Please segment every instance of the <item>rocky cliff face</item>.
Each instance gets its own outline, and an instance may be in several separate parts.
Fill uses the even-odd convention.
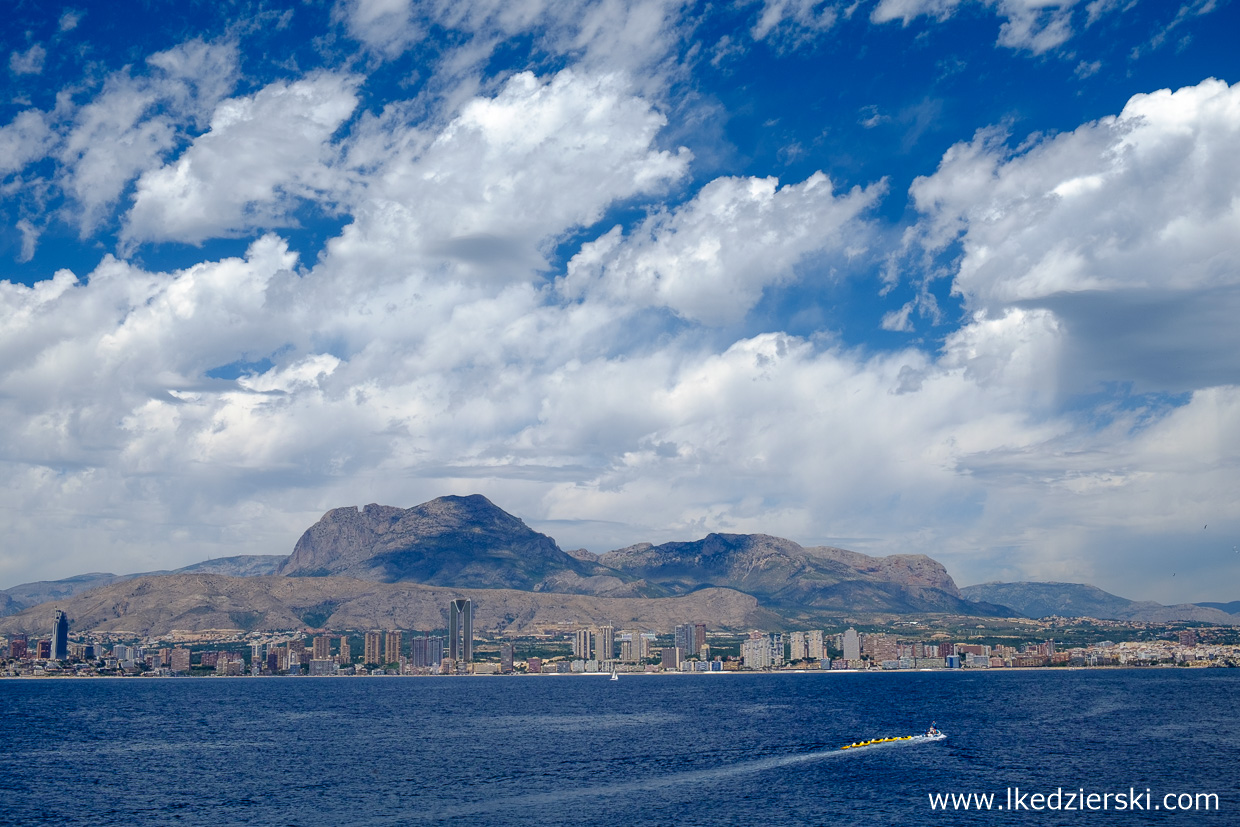
[[[640,544],[596,557],[581,550],[565,553],[550,538],[533,530],[480,495],[464,497],[443,497],[407,510],[381,505],[331,510],[304,534],[278,573],[295,576],[344,576],[381,582],[409,582],[466,588],[504,588],[617,597],[656,597],[684,595],[709,586],[734,589],[759,597],[763,604],[782,611],[951,612],[992,613],[993,607],[965,602],[944,567],[922,554],[877,558],[837,548],[804,548],[792,541],[767,535],[712,534],[701,540],[660,545]]]
[[[442,497],[409,509],[371,504],[362,509],[344,508],[331,510],[300,538],[292,554],[277,573],[290,576],[342,576],[388,583],[404,581],[469,588],[508,588],[545,591],[544,583],[553,578],[587,578],[606,573],[562,551],[551,538],[533,530],[480,495]]]

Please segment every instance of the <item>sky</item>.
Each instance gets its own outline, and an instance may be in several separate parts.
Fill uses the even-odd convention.
[[[897,0],[681,2],[674,0],[321,0],[256,2],[8,3],[0,46],[0,389],[0,587],[92,571],[147,572],[235,554],[284,554],[328,508],[373,503],[409,507],[441,495],[480,493],[568,548],[608,549],[755,531],[873,554],[930,554],[962,585],[994,580],[1068,580],[1159,603],[1240,599],[1240,49],[1240,3],[1218,0]]]

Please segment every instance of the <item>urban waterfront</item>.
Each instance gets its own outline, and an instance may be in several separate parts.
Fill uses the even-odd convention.
[[[455,823],[517,824],[1013,824],[1030,814],[933,811],[928,796],[951,792],[1005,795],[1005,790],[1129,792],[1217,795],[1211,812],[1102,812],[1073,818],[1121,818],[1124,823],[1236,824],[1240,789],[1234,770],[1240,750],[1240,671],[1153,669],[731,674],[686,677],[646,675],[538,680],[450,677],[421,680],[284,679],[0,681],[5,737],[3,824],[266,824],[299,825]],[[933,720],[949,737],[940,743],[899,743],[843,752],[838,747],[856,740],[922,732]]]

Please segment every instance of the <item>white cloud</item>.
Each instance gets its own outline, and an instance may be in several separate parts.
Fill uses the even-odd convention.
[[[40,74],[43,69],[44,62],[46,58],[46,49],[41,45],[36,43],[24,52],[15,51],[11,53],[9,61],[10,71],[14,74]]]
[[[683,317],[713,324],[736,322],[760,299],[764,288],[792,279],[795,267],[810,256],[860,251],[868,229],[859,216],[872,208],[884,189],[882,184],[836,196],[830,179],[818,172],[803,183],[780,188],[775,178],[720,178],[706,185],[691,201],[672,212],[652,215],[625,237],[618,228],[588,244],[572,260],[559,288],[567,297],[599,296],[629,304],[667,307]]]
[[[61,14],[58,24],[58,30],[63,33],[75,29],[85,15],[85,12],[81,12],[76,10],[66,10]]]
[[[0,128],[0,177],[23,169],[28,164],[41,158],[47,154],[51,133],[46,122],[44,114],[36,110],[27,110],[18,114],[12,122]]]
[[[940,249],[959,236],[964,254],[954,283],[970,302],[982,305],[1041,299],[1059,294],[1091,290],[1151,289],[1194,290],[1240,284],[1240,253],[1235,242],[1240,226],[1240,162],[1231,150],[1240,138],[1240,88],[1213,79],[1192,87],[1133,96],[1118,117],[1108,117],[1012,152],[994,131],[983,131],[969,144],[958,144],[946,153],[936,174],[916,180],[910,190],[918,210],[924,214],[920,236],[930,249]]]
[[[584,3],[571,0],[479,0],[467,4],[441,0],[415,5],[408,0],[347,0],[336,7],[351,36],[390,58],[424,38],[426,29],[433,26],[469,36],[466,42],[447,51],[442,68],[450,75],[467,75],[480,69],[500,42],[524,35],[534,35],[537,47],[553,54],[574,56],[577,67],[584,71],[627,71],[638,77],[639,70],[647,70],[667,59],[682,37],[681,18],[686,5],[685,0],[592,0]]]
[[[790,36],[794,44],[802,38],[830,29],[838,19],[838,13],[834,5],[820,0],[763,0],[763,7],[751,31],[754,40],[764,40],[781,30],[794,33]]]
[[[1001,25],[998,44],[1016,49],[1026,49],[1036,55],[1044,53],[1065,43],[1073,34],[1071,19],[1075,0],[1005,0],[1000,5],[1001,13],[1007,20]]]
[[[404,276],[415,266],[474,280],[525,280],[546,266],[542,247],[572,228],[597,222],[606,208],[622,199],[658,193],[685,174],[691,153],[682,148],[674,152],[651,147],[666,118],[646,101],[631,94],[622,76],[592,76],[566,70],[545,81],[526,72],[512,77],[494,97],[473,99],[437,134],[426,136],[401,123],[367,121],[349,165],[366,169],[367,185],[357,193],[356,219],[330,247],[330,266],[364,267],[373,278]],[[391,130],[396,142],[383,148],[364,136],[377,130]]]
[[[394,56],[422,38],[425,34],[414,22],[411,0],[344,0],[337,5],[337,13],[343,17],[350,35],[374,49],[389,56]]]
[[[75,111],[57,155],[61,164],[60,185],[80,208],[76,219],[85,234],[94,228],[117,202],[126,186],[144,170],[156,166],[165,153],[174,147],[183,130],[204,120],[236,81],[237,53],[234,45],[213,45],[192,41],[153,55],[146,61],[153,70],[149,76],[132,76],[127,70],[113,74],[105,82],[102,92],[92,101]]]
[[[274,82],[251,96],[222,101],[213,113],[209,131],[201,136],[175,161],[144,173],[138,181],[131,211],[127,214],[123,238],[133,241],[172,240],[190,243],[288,223],[287,214],[301,199],[328,192],[328,199],[341,189],[328,165],[335,155],[330,139],[356,106],[357,78],[322,73],[296,82]]]
[[[919,16],[926,15],[942,20],[951,16],[959,5],[967,0],[881,0],[871,14],[871,20],[876,23],[881,23],[899,20],[906,26]]]
[[[941,21],[951,17],[961,5],[972,2],[993,8],[1003,20],[997,42],[1001,46],[1029,51],[1036,55],[1055,49],[1073,36],[1072,17],[1078,0],[881,0],[870,15],[875,24],[900,20],[906,26],[919,16],[928,16]],[[1089,24],[1108,10],[1109,6],[1092,3],[1089,7]]]

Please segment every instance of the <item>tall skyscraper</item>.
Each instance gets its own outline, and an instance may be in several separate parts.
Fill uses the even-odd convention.
[[[381,646],[382,634],[378,629],[366,632],[364,640],[364,663],[369,664],[383,664],[380,648]]]
[[[615,631],[613,626],[609,625],[604,625],[599,628],[595,640],[595,657],[600,660],[612,660],[615,656]]]
[[[61,610],[57,610],[52,631],[51,660],[68,660],[68,627],[69,623],[67,615]]]
[[[399,663],[401,651],[401,635],[400,631],[388,631],[385,637],[384,652],[384,663]]]
[[[592,634],[590,629],[580,629],[575,631],[572,651],[575,658],[588,659],[591,657],[591,640]]]
[[[352,664],[352,657],[349,642],[347,636],[342,635],[339,640],[339,648],[338,661],[340,665],[346,666]]]
[[[467,598],[458,598],[449,603],[449,656],[455,663],[468,662],[472,661],[472,607],[471,600]]]
[[[313,658],[323,660],[330,659],[331,640],[329,636],[323,635],[319,635],[314,638],[313,643]]]
[[[859,660],[861,656],[859,636],[855,628],[850,628],[845,631],[843,638],[843,652],[845,660]]]
[[[703,646],[707,644],[706,633],[706,624],[699,623],[694,625],[694,645],[693,652],[694,656],[700,656]]]
[[[682,651],[682,657],[690,657],[695,651],[694,643],[695,639],[695,624],[690,623],[676,626],[674,632],[674,646]]]

